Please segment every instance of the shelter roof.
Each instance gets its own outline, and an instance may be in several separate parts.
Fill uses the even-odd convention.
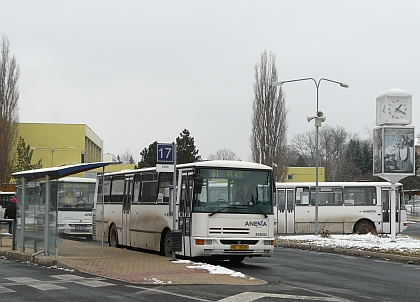
[[[45,168],[30,170],[13,173],[12,176],[15,178],[24,178],[31,179],[44,178],[48,175],[52,179],[56,179],[83,172],[94,169],[103,167],[114,164],[121,164],[121,162],[97,162],[93,163],[87,163],[71,165],[61,166],[57,167]]]

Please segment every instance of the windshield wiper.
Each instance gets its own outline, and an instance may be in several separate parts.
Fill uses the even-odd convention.
[[[213,216],[214,214],[219,213],[224,210],[228,208],[235,208],[235,206],[228,206],[224,207],[216,211],[209,214],[209,216]]]
[[[262,214],[263,214],[266,219],[268,216],[257,204],[256,207]]]

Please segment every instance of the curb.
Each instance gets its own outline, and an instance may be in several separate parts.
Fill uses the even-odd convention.
[[[381,259],[394,260],[392,261],[404,262],[410,264],[416,264],[420,265],[420,257],[415,257],[400,255],[384,253],[368,251],[357,250],[341,248],[337,247],[330,247],[314,246],[306,244],[289,243],[281,242],[275,244],[276,247],[291,248],[305,250],[315,251],[328,253],[341,254],[365,258]]]
[[[60,261],[58,261],[54,259],[39,257],[32,256],[31,254],[14,251],[4,251],[0,250],[0,256],[4,256],[4,257],[33,263],[44,266],[58,266],[58,265]],[[62,267],[65,268],[67,267]]]

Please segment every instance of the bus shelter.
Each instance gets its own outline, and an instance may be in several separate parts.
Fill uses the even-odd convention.
[[[17,216],[17,224],[13,238],[15,246],[20,246],[20,251],[25,252],[27,248],[34,251],[33,256],[43,253],[45,256],[54,255],[58,258],[58,246],[69,247],[75,248],[73,243],[69,244],[58,237],[57,212],[57,206],[51,200],[51,182],[61,178],[90,170],[98,168],[102,168],[104,173],[104,168],[109,165],[122,163],[118,162],[97,162],[95,163],[89,163],[39,169],[17,172],[13,174],[14,178],[18,179],[17,202],[18,207]],[[38,184],[42,181],[45,189],[43,195],[39,194],[40,187]]]

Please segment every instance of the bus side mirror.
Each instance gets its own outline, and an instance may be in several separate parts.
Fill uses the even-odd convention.
[[[201,175],[194,175],[194,186],[193,193],[196,194],[200,194],[202,190],[203,183],[203,179]]]

